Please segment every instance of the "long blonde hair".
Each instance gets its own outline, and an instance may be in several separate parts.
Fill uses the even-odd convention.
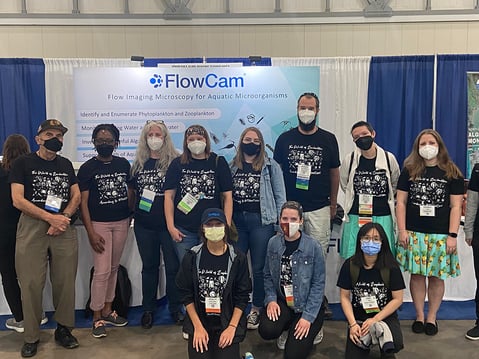
[[[165,124],[161,121],[150,120],[146,122],[140,135],[137,149],[135,159],[132,164],[131,173],[133,176],[144,168],[144,165],[150,157],[150,149],[147,143],[148,133],[153,126],[160,128],[163,136],[163,144],[159,152],[160,158],[156,160],[155,168],[166,171],[172,160],[180,155],[174,146],[169,132]]]
[[[263,135],[259,129],[255,127],[248,127],[241,133],[236,154],[233,159],[233,163],[238,169],[243,169],[243,165],[244,157],[243,151],[241,149],[241,144],[247,132],[252,131],[256,133],[261,143],[260,146],[260,150],[253,161],[252,166],[255,171],[260,171],[265,163],[266,154]]]
[[[463,177],[463,176],[460,170],[451,159],[449,155],[446,147],[442,138],[438,132],[432,129],[424,129],[419,133],[414,142],[411,152],[404,162],[404,166],[408,171],[411,180],[416,180],[423,175],[426,167],[425,165],[425,161],[419,154],[419,144],[421,137],[427,134],[431,135],[435,138],[438,145],[437,166],[441,169],[446,172],[445,177],[450,180]]]

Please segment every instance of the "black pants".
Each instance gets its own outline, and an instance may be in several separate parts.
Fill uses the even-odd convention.
[[[3,288],[7,302],[16,321],[23,321],[23,316],[21,298],[21,293],[17,278],[17,275],[15,269],[15,256],[16,234],[16,227],[12,227],[14,228],[2,229],[0,248],[0,272],[2,279]]]
[[[301,340],[294,338],[295,327],[298,321],[301,319],[302,313],[296,313],[282,300],[278,298],[278,304],[280,307],[280,314],[278,320],[273,322],[266,316],[266,310],[263,311],[260,316],[260,324],[258,330],[261,337],[266,340],[277,339],[282,333],[284,331],[288,330],[288,338],[285,344],[284,359],[292,359],[307,358],[313,347],[313,342],[322,327],[324,319],[324,305],[322,305],[317,317],[313,323],[311,323],[310,329],[307,337]]]
[[[391,316],[383,320],[388,326],[390,330],[393,337],[393,341],[395,346],[394,352],[397,352],[403,348],[403,340],[402,333],[400,327],[400,323],[397,317]],[[369,357],[370,349],[363,349],[359,347],[351,341],[349,334],[349,328],[347,334],[346,344],[345,359],[360,359]],[[392,353],[385,353],[381,350],[381,358],[386,358],[391,357]]]
[[[475,295],[476,313],[476,324],[479,324],[479,233],[474,233],[473,238],[472,245],[473,259],[474,267],[476,282],[476,291]]]
[[[208,345],[208,350],[203,352],[204,353],[198,352],[193,347],[193,335],[189,335],[188,346],[188,351],[189,359],[240,359],[240,352],[239,343],[234,343],[227,347],[222,349],[218,345],[220,336],[222,332],[221,330],[208,330],[207,328],[209,338]]]

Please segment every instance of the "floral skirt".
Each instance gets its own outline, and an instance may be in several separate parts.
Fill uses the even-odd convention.
[[[448,236],[444,234],[438,234],[424,233],[409,231],[409,241],[407,250],[397,244],[397,260],[405,271],[409,271],[412,274],[417,274],[425,276],[433,276],[443,280],[449,277],[456,277],[460,275],[460,267],[457,252],[453,254],[446,254],[446,241]]]

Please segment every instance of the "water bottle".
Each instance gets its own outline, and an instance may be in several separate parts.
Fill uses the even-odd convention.
[[[254,359],[254,357],[252,353],[250,352],[246,352],[244,356],[244,359]]]

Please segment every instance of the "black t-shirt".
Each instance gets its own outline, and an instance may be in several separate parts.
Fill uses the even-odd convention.
[[[468,186],[468,190],[474,191],[475,192],[479,192],[479,164],[475,164],[471,172],[471,177]],[[478,236],[475,234],[479,233],[479,206],[478,208],[478,213],[476,213],[476,215],[474,223],[474,237]]]
[[[426,167],[424,175],[420,178],[414,181],[409,180],[409,174],[406,168],[403,169],[399,177],[397,189],[408,192],[408,196],[406,210],[406,229],[423,233],[430,233],[445,234],[449,233],[450,195],[462,195],[464,192],[464,180],[462,177],[457,179],[447,180],[445,177],[445,171],[441,170],[437,165],[433,167]],[[434,216],[420,216],[420,205],[434,206]]]
[[[370,269],[360,268],[358,280],[354,287],[352,282],[350,266],[350,259],[347,259],[342,265],[337,282],[337,286],[343,289],[352,291],[352,297],[351,301],[355,318],[359,320],[363,321],[370,317],[372,317],[377,313],[366,313],[362,306],[361,301],[361,296],[375,296],[378,305],[381,310],[391,301],[392,297],[391,291],[397,291],[405,288],[404,280],[401,271],[398,267],[391,268],[389,272],[389,288],[385,286],[380,270],[374,268]],[[398,316],[396,312],[390,315]]]
[[[127,183],[130,179],[130,164],[125,158],[114,156],[110,162],[104,162],[99,160],[95,157],[91,158],[80,167],[78,174],[79,183],[81,192],[89,190],[88,206],[91,220],[99,222],[109,222],[122,220],[128,217],[130,213],[128,205],[128,192]]]
[[[291,258],[292,254],[296,251],[299,245],[301,237],[294,241],[288,241],[284,240],[284,245],[285,243],[286,248],[281,258],[281,268],[280,275],[281,293],[285,296],[284,290],[284,286],[288,285],[292,285],[292,267]]]
[[[324,207],[330,204],[330,170],[336,168],[340,165],[338,144],[335,135],[320,128],[314,134],[308,135],[304,135],[299,132],[298,128],[294,128],[282,134],[281,134],[276,143],[274,151],[274,158],[282,167],[286,190],[287,199],[297,201],[302,204],[305,211],[313,211]],[[296,185],[297,169],[300,164],[311,165],[311,175],[309,181],[309,186],[307,190],[297,189]]]
[[[15,161],[9,176],[9,182],[22,184],[24,187],[24,198],[31,202],[39,208],[45,209],[47,197],[51,195],[61,199],[61,207],[58,213],[62,213],[70,200],[71,194],[70,190],[71,186],[77,183],[77,181],[72,164],[68,159],[58,155],[51,161],[45,160],[40,157],[35,153],[31,153],[20,157]],[[54,209],[48,212],[55,213]]]
[[[222,208],[221,193],[224,192],[232,191],[232,178],[230,169],[224,157],[220,156],[216,162],[217,155],[212,152],[208,159],[197,160],[193,158],[188,164],[181,164],[180,157],[173,160],[167,171],[165,179],[164,190],[176,189],[174,204],[175,205],[174,220],[175,225],[191,232],[196,233],[200,226],[201,216],[204,210],[208,208]],[[178,203],[188,192],[199,201],[187,215],[177,208]]]
[[[243,162],[243,169],[238,169],[233,177],[233,202],[235,211],[242,211],[260,213],[260,183],[261,171],[255,171],[250,163]]]
[[[7,231],[9,233],[15,229],[17,225],[21,212],[13,206],[11,195],[11,187],[8,181],[8,177],[9,173],[0,165],[0,224],[0,228]]]
[[[359,163],[354,175],[353,182],[353,188],[355,194],[353,204],[349,213],[350,214],[359,214],[359,194],[364,194],[373,195],[373,216],[384,216],[390,214],[390,209],[388,203],[389,188],[386,170],[382,169],[378,170],[376,168],[376,158],[370,159],[360,156]]]
[[[156,164],[156,159],[149,158],[145,163],[142,170],[138,171],[131,180],[130,186],[136,190],[136,194],[135,215],[134,213],[135,222],[147,228],[156,229],[166,229],[166,222],[164,214],[164,189],[163,189],[166,171],[155,168]],[[145,188],[156,193],[149,212],[140,208],[139,206],[142,194]]]
[[[224,254],[218,256],[211,253],[210,252],[205,244],[201,253],[198,271],[199,290],[198,288],[200,302],[204,304],[206,297],[219,297],[223,302],[223,293],[227,283],[228,273],[229,248],[227,248]],[[206,313],[205,306],[202,306],[202,309],[209,319],[210,324],[214,326],[220,325],[219,317],[219,313]]]

